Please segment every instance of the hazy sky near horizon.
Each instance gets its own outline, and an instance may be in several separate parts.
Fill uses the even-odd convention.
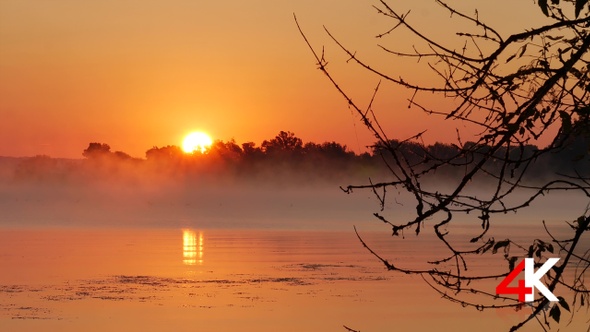
[[[55,157],[79,158],[89,142],[109,143],[112,148],[140,158],[152,146],[180,145],[183,137],[192,130],[204,130],[215,139],[259,142],[273,137],[281,130],[290,130],[305,141],[337,141],[357,152],[372,143],[372,138],[348,108],[346,103],[319,71],[293,20],[293,12],[315,47],[326,46],[326,56],[337,79],[361,105],[366,105],[378,80],[349,63],[322,29],[323,24],[360,55],[383,65],[387,71],[428,82],[428,75],[387,59],[376,43],[408,49],[413,43],[403,33],[386,40],[376,40],[374,36],[391,28],[391,22],[371,8],[377,1],[328,0],[310,1],[194,1],[116,0],[94,1],[60,0],[0,0],[0,156],[26,156],[45,154]],[[385,84],[374,105],[390,137],[405,138],[428,127],[427,142],[453,140],[455,127],[406,107],[411,92]],[[507,35],[544,23],[544,17],[533,0],[503,1],[477,3],[479,17]],[[405,4],[391,3],[402,11],[412,9],[410,18],[427,33],[446,41],[456,29],[441,6],[430,0],[423,0]],[[472,14],[475,4],[459,3],[458,8]]]

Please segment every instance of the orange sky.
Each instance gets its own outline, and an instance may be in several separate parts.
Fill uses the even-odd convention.
[[[385,65],[390,72],[426,80],[424,75],[388,59],[377,49],[374,36],[389,28],[388,21],[376,14],[370,3],[350,0],[282,1],[149,1],[115,0],[93,1],[63,0],[44,1],[26,0],[1,0],[0,5],[0,156],[26,156],[45,154],[55,157],[81,158],[82,150],[91,142],[109,143],[112,148],[141,158],[151,146],[180,145],[183,136],[193,130],[207,131],[214,139],[261,142],[282,130],[291,130],[305,141],[339,141],[357,152],[372,142],[372,138],[347,108],[346,103],[317,69],[312,57],[298,33],[291,14],[295,13],[314,46],[325,44],[330,65],[341,82],[361,104],[366,105],[378,79],[367,75],[350,64],[323,32],[323,24],[364,57]],[[406,109],[409,92],[386,85],[376,104],[384,126],[392,137],[404,138],[429,126],[428,143],[436,140],[451,141],[456,123],[441,125],[439,120],[424,116],[416,109]],[[537,25],[544,18],[533,1],[522,1],[517,4],[503,0],[478,4],[480,17],[508,32]],[[411,5],[414,21],[428,32],[446,40],[452,32],[445,12],[431,0],[421,0]],[[411,46],[412,42],[399,35],[388,44]]]

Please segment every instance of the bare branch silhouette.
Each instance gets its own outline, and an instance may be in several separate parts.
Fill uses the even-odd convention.
[[[544,277],[549,290],[564,289],[572,293],[571,303],[588,309],[589,295],[583,275],[590,269],[589,252],[579,245],[590,230],[590,215],[587,210],[577,219],[567,224],[573,233],[572,238],[557,238],[540,219],[538,225],[547,231],[552,242],[535,239],[529,244],[522,244],[513,239],[497,240],[488,235],[494,216],[523,210],[547,193],[570,191],[577,192],[585,201],[590,202],[590,12],[587,1],[539,2],[542,12],[554,22],[505,36],[492,26],[481,20],[477,11],[473,14],[462,13],[443,1],[435,0],[450,16],[449,20],[470,24],[469,30],[457,33],[452,41],[464,47],[457,49],[429,36],[414,25],[410,12],[398,12],[386,1],[380,0],[375,12],[391,21],[391,27],[378,35],[380,49],[395,59],[415,59],[432,73],[431,84],[416,83],[364,60],[360,52],[351,50],[335,33],[323,27],[330,40],[355,64],[376,77],[379,81],[366,108],[349,96],[329,69],[324,49],[320,52],[313,46],[295,17],[296,24],[318,67],[375,138],[374,153],[380,155],[390,175],[388,180],[349,185],[340,189],[347,193],[368,188],[378,200],[380,212],[373,215],[390,228],[394,236],[403,236],[408,229],[420,234],[429,223],[431,231],[447,250],[447,256],[425,262],[431,268],[415,269],[394,264],[369,246],[355,228],[355,232],[362,245],[391,271],[420,275],[428,285],[450,301],[482,310],[491,308],[522,307],[522,302],[477,287],[477,281],[498,279],[507,276],[521,258],[534,257],[539,266],[551,255],[559,255],[561,261]],[[462,142],[459,130],[453,152],[439,153],[419,142],[426,131],[422,131],[407,139],[391,140],[374,112],[375,102],[382,90],[380,81],[386,81],[407,89],[409,106],[420,112],[476,127],[480,131],[475,142]],[[540,299],[526,304],[532,307],[531,315],[510,330],[516,330],[534,319],[545,329],[550,327],[547,317],[560,322],[560,308],[570,311],[568,302],[561,296],[560,301],[546,314],[548,300]],[[415,207],[415,216],[408,220],[393,220],[385,216],[386,200],[395,197],[395,191],[410,193]],[[481,224],[481,232],[467,241],[449,237],[448,225],[455,223],[457,215],[475,213]],[[470,263],[484,255],[494,255],[503,252],[507,268],[500,273],[476,275],[469,269]],[[412,52],[398,50],[385,44],[401,30],[411,34],[418,45],[411,45]],[[462,169],[464,174],[454,178],[451,189],[446,190],[436,187],[437,170]],[[542,178],[535,169],[553,155],[560,155],[567,163],[556,165]],[[423,101],[432,95],[454,102],[432,108]],[[469,191],[475,182],[489,188],[486,195],[477,196]],[[545,148],[531,148],[540,137],[550,142]],[[564,14],[570,5],[575,6],[575,18]],[[477,295],[477,301],[463,299],[464,294]],[[583,153],[581,157],[570,154],[574,147]]]

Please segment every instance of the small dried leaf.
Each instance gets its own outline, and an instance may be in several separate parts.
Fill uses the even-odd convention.
[[[575,14],[576,18],[578,17],[585,4],[589,1],[587,0],[576,0],[575,7]]]
[[[526,52],[527,46],[529,44],[525,44],[521,49],[521,51],[519,55],[519,58],[521,58],[524,54]]]
[[[563,308],[569,312],[570,312],[570,309],[568,304],[563,297],[559,296],[560,297],[557,297],[559,301],[559,303]]]
[[[548,16],[548,7],[547,0],[539,0],[538,3],[543,13],[547,16]]]
[[[519,258],[515,256],[512,256],[509,260],[509,269],[510,271],[514,270],[515,265],[516,261]]]
[[[492,253],[495,254],[497,253],[498,249],[508,246],[510,242],[509,240],[503,240],[505,241],[500,241],[495,244],[493,248]]]
[[[559,306],[555,305],[554,304],[550,311],[549,316],[554,319],[557,323],[559,323],[560,319],[561,312],[559,308]]]

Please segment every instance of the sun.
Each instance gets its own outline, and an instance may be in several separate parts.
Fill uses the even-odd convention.
[[[196,151],[203,153],[211,146],[213,141],[210,136],[203,132],[192,132],[185,137],[182,144],[182,150],[186,153],[193,153]]]

